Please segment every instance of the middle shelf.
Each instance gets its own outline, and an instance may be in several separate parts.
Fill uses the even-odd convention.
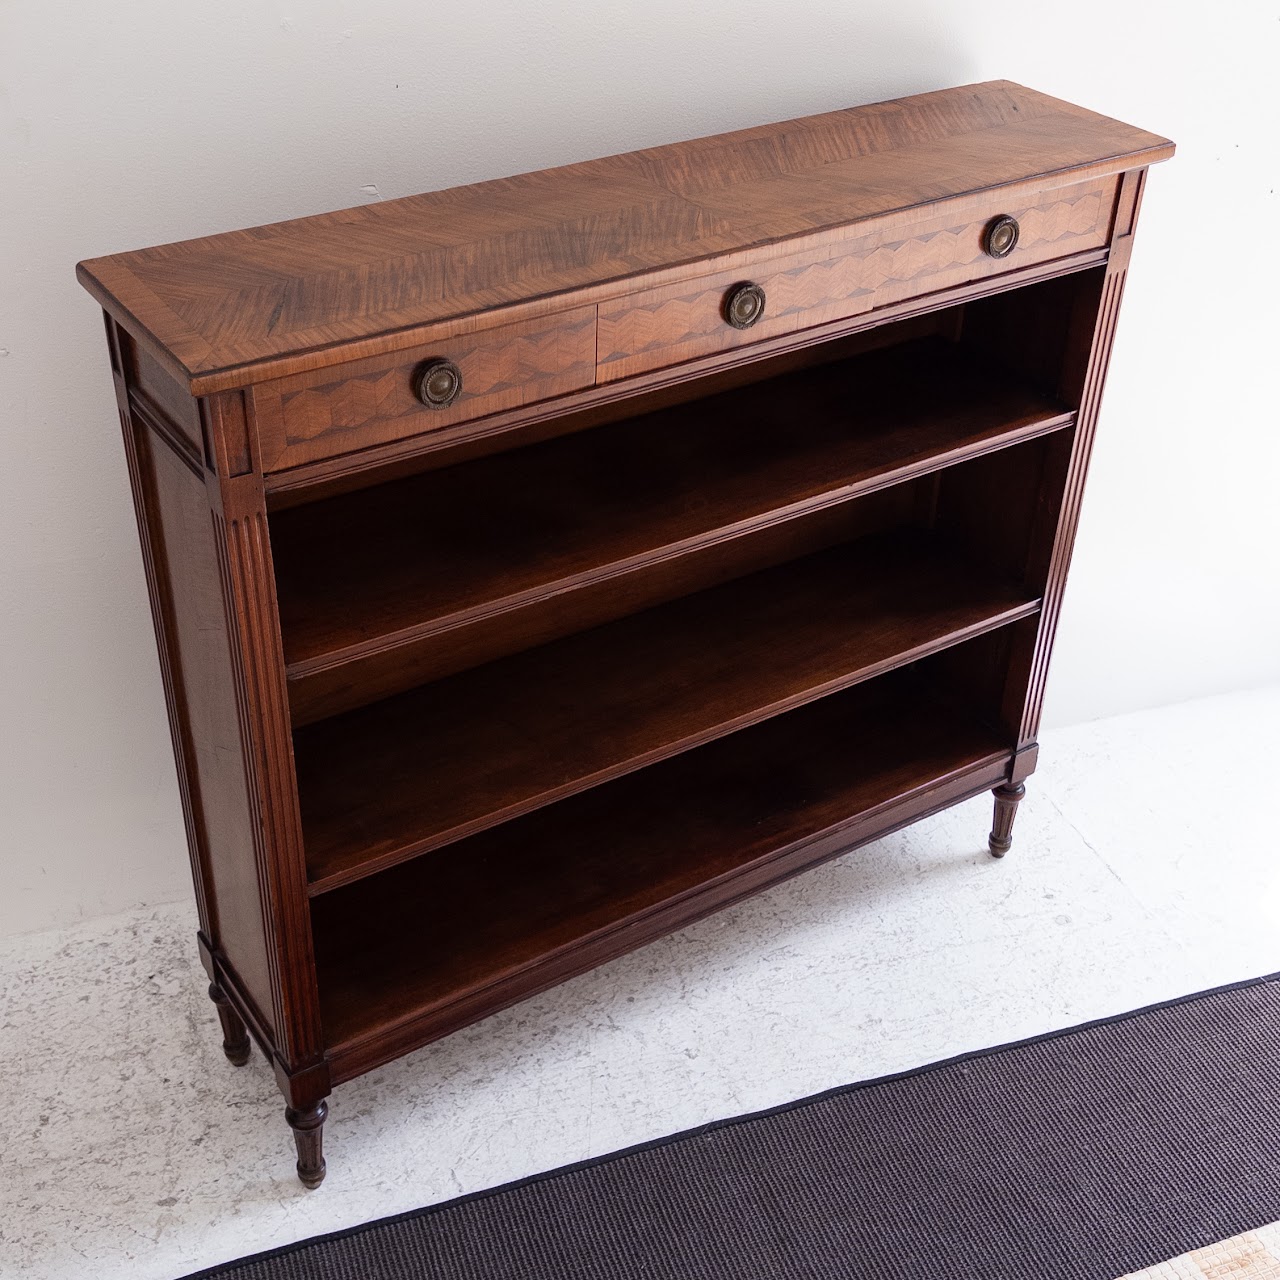
[[[459,670],[723,580],[728,543],[745,536],[784,539],[783,528],[863,495],[1057,430],[1072,421],[1071,410],[1026,378],[939,334],[918,337],[919,320],[884,331],[904,341],[772,375],[752,383],[553,439],[273,513],[271,534],[294,723],[306,724]],[[929,323],[950,324],[944,312]]]
[[[1040,601],[1025,585],[990,569],[946,537],[906,527],[857,539],[455,675],[295,731],[294,746],[311,892],[317,894],[838,690],[1037,611]]]

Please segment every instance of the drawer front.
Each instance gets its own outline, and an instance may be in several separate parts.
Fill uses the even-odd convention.
[[[412,348],[259,384],[252,391],[264,471],[275,471],[448,427],[592,386],[595,377],[596,307],[589,306],[528,321],[451,337]],[[428,390],[447,403],[428,405],[418,395],[422,370],[447,360],[454,368]],[[454,396],[450,379],[461,378]]]
[[[757,269],[739,269],[630,295],[600,306],[598,333],[600,354],[597,381],[604,383],[845,318],[909,298],[1107,245],[1118,179],[1110,177],[1012,200],[992,193],[906,225],[898,221],[881,233],[798,255],[765,259]],[[763,288],[764,304],[759,320],[745,328],[734,327],[726,316],[733,289],[749,281]],[[1019,224],[1016,245],[999,258],[986,251],[988,230],[995,219],[1011,215]],[[743,299],[745,313],[737,319],[750,318],[751,299]]]

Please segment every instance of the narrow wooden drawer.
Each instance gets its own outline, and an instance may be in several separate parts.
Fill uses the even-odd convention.
[[[275,471],[459,424],[491,414],[589,387],[595,379],[596,308],[589,306],[527,321],[446,338],[416,347],[259,384],[252,390],[264,471]],[[444,403],[429,405],[419,396],[422,371],[447,360],[453,366],[432,389]]]
[[[1113,176],[1015,199],[997,192],[948,203],[948,212],[925,209],[917,222],[895,219],[889,230],[792,256],[762,256],[757,268],[738,269],[633,294],[600,306],[598,382],[604,383],[856,315],[912,297],[1107,245],[1118,180]],[[757,321],[744,328],[733,327],[726,312],[735,289],[749,282],[763,290],[764,304]],[[988,235],[995,219],[1007,216],[1017,220],[1017,242],[1003,257],[988,252]]]

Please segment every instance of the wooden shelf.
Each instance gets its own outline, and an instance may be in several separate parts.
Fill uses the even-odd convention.
[[[84,262],[78,274],[102,306],[190,843],[202,957],[228,1058],[241,1063],[254,1040],[274,1066],[306,1187],[324,1177],[323,1129],[330,1087],[845,849],[990,788],[995,792],[988,848],[1003,857],[1036,755],[1044,689],[1147,165],[1173,154],[1170,142],[1003,81],[809,117],[555,170]]]
[[[833,548],[294,731],[295,755],[311,893],[326,890],[809,701],[1035,611],[1039,602],[1016,584],[983,571],[941,538],[902,529]]]
[[[1071,412],[1029,382],[935,336],[797,372],[627,421],[274,514],[272,536],[288,675],[292,681],[569,588],[580,586],[992,450],[1069,424]]]
[[[492,1008],[640,944],[666,929],[665,910],[688,919],[894,825],[895,810],[925,788],[949,784],[957,795],[987,786],[1009,758],[1008,744],[978,722],[937,703],[905,673],[894,673],[476,836],[439,857],[419,860],[312,902],[314,936],[326,1043],[338,1075],[366,1068],[359,1042],[401,1024],[409,1042],[423,1042],[469,1019],[468,1000],[486,992]]]

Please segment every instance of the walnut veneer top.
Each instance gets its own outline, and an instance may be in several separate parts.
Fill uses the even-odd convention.
[[[297,366],[296,357],[424,326],[578,291],[581,301],[632,277],[796,238],[807,238],[931,202],[1010,184],[1115,172],[1167,158],[1174,150],[1168,140],[1011,83],[991,82],[854,108],[438,192],[89,260],[77,267],[81,282],[198,394],[253,382]]]

